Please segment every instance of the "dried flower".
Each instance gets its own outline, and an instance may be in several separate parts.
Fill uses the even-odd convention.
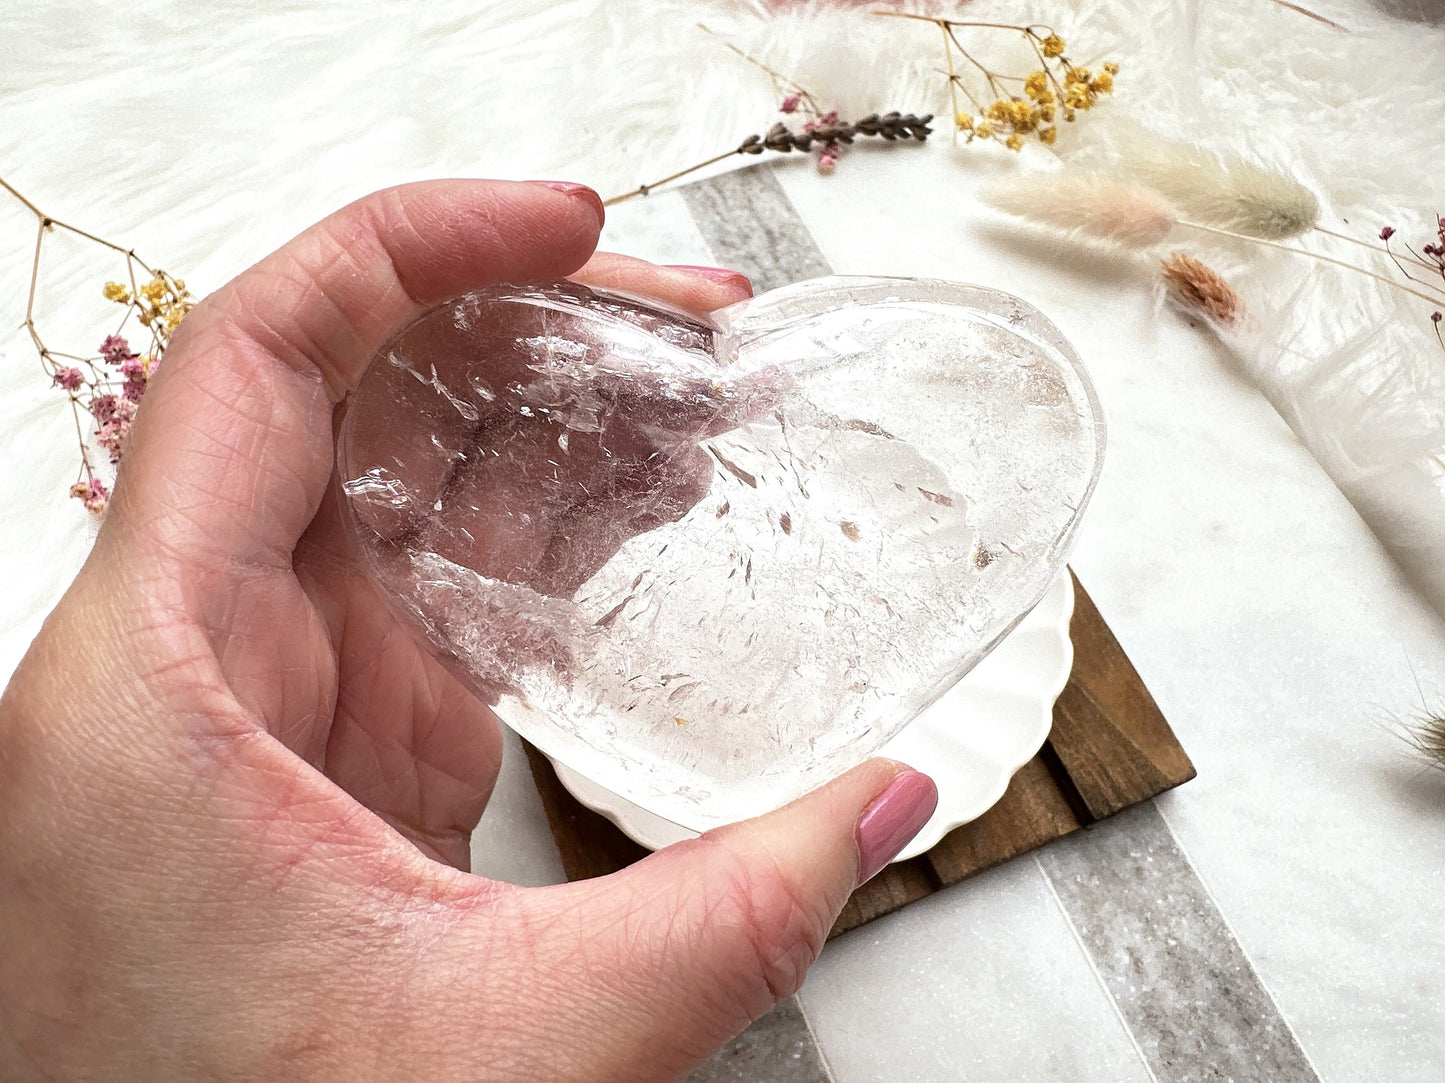
[[[137,356],[132,353],[128,342],[125,338],[114,334],[106,337],[100,345],[99,352],[102,359],[112,365],[119,366],[131,358]]]
[[[1055,105],[1064,104],[1063,120],[1072,122],[1080,111],[1092,108],[1102,94],[1110,93],[1120,65],[1110,61],[1098,75],[1070,63],[1065,55],[1066,43],[1049,27],[962,21],[895,11],[878,11],[873,14],[931,22],[942,30],[944,38],[946,67],[956,132],[964,133],[967,141],[995,139],[1010,149],[1021,150],[1027,136],[1037,132],[1041,141],[1051,145],[1057,138],[1057,131],[1045,138],[1042,128],[1055,120]],[[1021,76],[991,70],[965,48],[958,35],[959,30],[1000,31],[1019,33],[1032,49],[1039,66]],[[963,107],[961,97],[985,119],[977,123]],[[1021,83],[1022,96],[1012,88]]]
[[[73,484],[70,490],[70,496],[82,500],[87,511],[99,516],[105,509],[110,496],[110,492],[100,479],[93,478],[88,481],[79,481]]]
[[[1219,274],[1200,261],[1181,252],[1174,252],[1160,266],[1169,299],[1186,313],[1205,317],[1231,327],[1239,320],[1243,310],[1242,299]]]
[[[83,385],[84,379],[83,373],[76,367],[59,369],[53,373],[52,379],[54,384],[71,392],[77,391]]]
[[[1380,230],[1379,237],[1382,241],[1388,241],[1396,232],[1395,228],[1387,225]]]
[[[1320,213],[1318,200],[1308,188],[1282,171],[1265,168],[1234,155],[1212,153],[1190,143],[1167,139],[1136,125],[1115,124],[1109,138],[1109,164],[1121,172],[1161,192],[1190,221],[1270,240],[1279,240],[1299,235],[1316,226]]]
[[[1139,183],[1109,174],[1078,170],[1065,170],[1008,178],[986,186],[979,193],[980,200],[993,208],[1043,224],[1057,227],[1099,242],[1130,248],[1144,248],[1162,241],[1179,219],[1176,210],[1161,194]]]
[[[789,94],[784,98],[780,104],[780,111],[786,114],[791,114],[797,111],[802,97],[798,94]]]
[[[24,323],[52,385],[64,390],[77,424],[80,477],[69,491],[90,511],[99,515],[106,507],[110,493],[98,472],[85,432],[89,427],[96,445],[106,451],[111,464],[120,460],[140,400],[174,331],[195,303],[184,282],[146,264],[132,249],[98,237],[45,214],[1,177],[0,187],[28,209],[41,223],[34,252],[31,286]],[[54,231],[70,232],[123,258],[132,284],[145,274],[144,284],[134,290],[116,281],[103,282],[101,294],[124,308],[118,328],[103,338],[96,353],[85,357],[52,352],[45,342],[35,319],[37,289],[46,239]],[[122,332],[132,317],[149,330],[143,359]],[[95,427],[91,428],[82,417],[87,414]]]

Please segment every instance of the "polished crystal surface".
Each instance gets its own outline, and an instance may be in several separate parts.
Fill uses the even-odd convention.
[[[922,280],[835,277],[794,284],[700,319],[570,283],[495,287],[437,305],[382,349],[348,403],[337,454],[348,523],[380,590],[460,677],[542,750],[649,810],[697,830],[762,812],[803,793],[864,759],[962,677],[1036,603],[1062,565],[1102,463],[1103,421],[1089,380],[1067,343],[1037,311],[1015,297],[978,287]]]

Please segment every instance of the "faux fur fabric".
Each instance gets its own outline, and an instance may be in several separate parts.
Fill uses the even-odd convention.
[[[730,1],[629,3],[588,0],[400,5],[342,0],[279,4],[9,0],[0,19],[0,173],[54,216],[131,245],[203,294],[338,205],[388,183],[446,175],[571,178],[611,195],[713,154],[775,120],[779,89],[696,25],[700,23],[798,81],[847,117],[885,107],[944,116],[928,154],[985,157],[996,171],[1050,168],[1058,161],[1038,144],[1016,158],[999,149],[950,146],[939,34],[926,24],[868,15],[868,6]],[[1059,141],[1060,154],[1107,151],[1111,123],[1126,121],[1285,170],[1318,196],[1326,225],[1367,237],[1387,222],[1416,237],[1445,205],[1440,147],[1445,146],[1445,30],[1339,0],[1313,5],[1349,28],[1348,34],[1264,0],[1035,0],[916,5],[972,20],[1052,23],[1080,62],[1120,61],[1116,93]],[[1445,360],[1421,307],[1365,280],[1283,255],[1188,236],[1176,244],[1227,274],[1263,322],[1248,369],[1439,603],[1445,603],[1445,575],[1434,574],[1445,540],[1439,482],[1430,473]],[[8,615],[0,659],[6,673],[78,565],[89,544],[85,513],[65,494],[74,474],[71,420],[20,331],[35,223],[21,206],[0,198],[0,306],[4,306],[0,391],[10,468],[0,476]],[[54,346],[89,352],[98,341],[108,312],[98,287],[120,269],[86,247],[56,236],[47,254],[38,315]],[[980,56],[1008,62],[1015,43],[981,30],[968,37]]]

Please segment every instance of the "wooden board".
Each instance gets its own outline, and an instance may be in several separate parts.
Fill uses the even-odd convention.
[[[1193,778],[1195,770],[1137,673],[1076,577],[1076,603],[1070,631],[1076,655],[1070,679],[1055,706],[1052,734],[1039,753],[1018,772],[1001,800],[982,817],[949,833],[928,853],[890,866],[855,892],[838,918],[831,935],[841,933],[1137,803]],[[569,880],[583,879],[614,872],[648,853],[602,816],[585,808],[563,788],[546,757],[527,745],[529,761]]]

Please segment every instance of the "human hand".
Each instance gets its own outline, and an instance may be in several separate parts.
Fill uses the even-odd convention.
[[[850,889],[893,855],[932,812],[933,784],[901,765],[876,759],[782,810],[667,849],[612,877],[543,889],[521,889],[466,874],[467,839],[489,796],[500,756],[496,720],[399,626],[352,561],[328,492],[334,410],[381,343],[433,302],[489,283],[571,275],[589,259],[602,219],[595,195],[579,187],[451,181],[393,188],[356,203],[309,230],[201,304],[179,328],[134,429],[114,498],[90,558],[32,646],[0,702],[0,1077],[55,1078],[647,1080],[675,1078],[799,984]],[[738,286],[609,257],[590,264],[583,277],[701,311],[739,299]]]

